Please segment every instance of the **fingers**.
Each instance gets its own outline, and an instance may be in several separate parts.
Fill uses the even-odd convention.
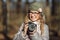
[[[30,36],[33,36],[34,34],[35,32],[36,34],[36,30],[32,31],[34,32],[29,32]]]
[[[26,24],[25,23],[24,28],[28,28],[28,24]]]
[[[25,24],[24,27],[24,34],[26,35],[28,28],[28,24]]]

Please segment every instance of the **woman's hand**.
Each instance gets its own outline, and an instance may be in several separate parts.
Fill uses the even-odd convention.
[[[24,37],[27,33],[28,27],[28,24],[25,24],[24,27],[24,32],[23,30]]]
[[[35,32],[36,34],[36,30],[32,31],[34,32],[29,32],[30,36],[33,36],[34,34]]]

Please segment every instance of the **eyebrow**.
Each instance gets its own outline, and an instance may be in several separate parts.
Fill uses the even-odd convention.
[[[39,14],[39,11],[38,13],[34,12],[30,12],[30,13],[35,14]]]

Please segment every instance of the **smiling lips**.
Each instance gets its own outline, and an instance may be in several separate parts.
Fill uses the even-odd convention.
[[[33,19],[37,18],[35,16],[31,16],[32,20]]]

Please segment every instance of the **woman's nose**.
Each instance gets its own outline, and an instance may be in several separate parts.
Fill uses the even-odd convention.
[[[35,17],[32,13],[31,18]]]
[[[33,13],[32,16],[35,16]]]

